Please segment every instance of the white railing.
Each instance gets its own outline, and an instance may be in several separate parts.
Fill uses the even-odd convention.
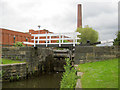
[[[81,38],[76,37],[78,36],[76,35],[82,35],[78,32],[73,32],[69,33],[53,33],[39,34],[34,34],[30,35],[34,37],[35,38],[31,40],[34,40],[34,43],[31,44],[35,46],[34,47],[37,45],[46,45],[46,47],[49,45],[53,44],[58,44],[60,48],[62,44],[73,44],[74,47],[76,43],[77,44],[78,44],[77,40]],[[70,42],[64,42],[64,40],[70,40]],[[45,43],[40,43],[40,41],[45,41]],[[26,42],[24,42],[24,44],[29,44]],[[55,43],[52,43],[52,41],[55,41]],[[57,43],[56,40],[60,42]],[[37,40],[37,44],[36,42]]]
[[[112,39],[105,41],[101,41],[101,44],[112,43],[115,41]]]

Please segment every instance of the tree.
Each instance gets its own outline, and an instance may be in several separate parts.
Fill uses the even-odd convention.
[[[86,44],[87,40],[90,40],[90,43],[94,43],[98,41],[98,32],[93,29],[87,25],[83,28],[81,27],[77,28],[76,32],[78,32],[82,34],[77,36],[82,39],[78,40],[80,42],[82,42],[82,44]]]
[[[115,38],[113,44],[113,45],[117,45],[120,46],[120,31],[118,31],[117,36],[116,40]]]

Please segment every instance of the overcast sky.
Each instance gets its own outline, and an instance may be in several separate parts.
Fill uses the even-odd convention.
[[[33,29],[38,30],[38,27],[36,26],[40,25],[41,27],[41,29],[46,29],[52,32],[74,32],[77,28],[77,4],[82,4],[83,26],[88,25],[94,29],[99,32],[99,40],[105,40],[117,38],[116,37],[115,33],[116,35],[118,28],[118,0],[0,0],[0,28],[4,28],[16,31],[27,32],[30,30],[28,29]]]

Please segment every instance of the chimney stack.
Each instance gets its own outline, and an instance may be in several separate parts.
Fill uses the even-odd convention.
[[[77,28],[80,27],[82,27],[82,5],[80,4],[78,4],[78,9],[77,22]]]

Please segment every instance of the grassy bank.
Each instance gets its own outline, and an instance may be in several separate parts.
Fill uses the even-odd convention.
[[[111,59],[113,60],[108,60],[97,62],[89,63],[81,64],[78,66],[80,71],[83,72],[84,72],[83,77],[81,79],[82,84],[82,88],[118,88],[118,59]]]
[[[1,63],[3,64],[7,64],[20,63],[24,63],[24,61],[18,61],[6,59],[0,59],[0,65]]]

